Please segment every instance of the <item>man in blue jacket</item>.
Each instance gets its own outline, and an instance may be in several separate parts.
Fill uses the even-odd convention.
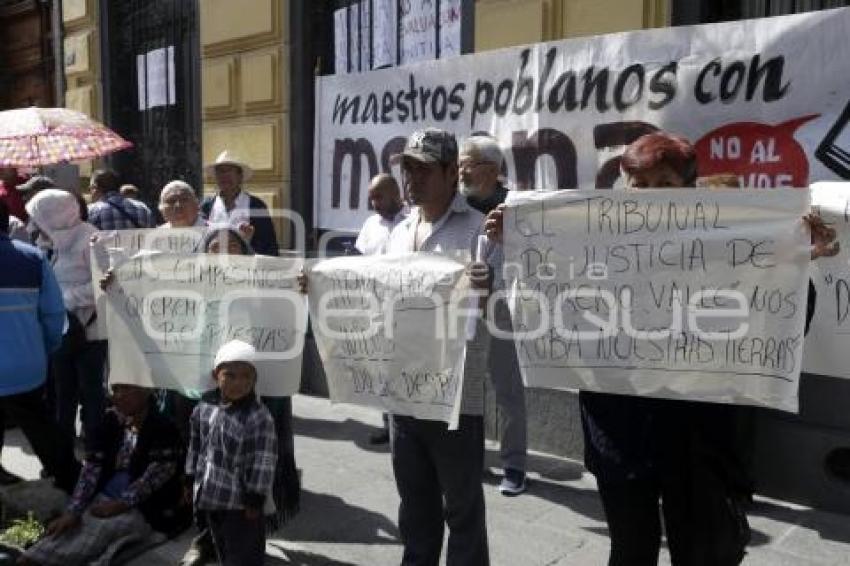
[[[0,202],[0,407],[18,423],[49,476],[55,479],[56,486],[70,493],[75,486],[80,466],[74,455],[72,439],[63,436],[54,420],[50,416],[44,402],[44,385],[47,373],[48,355],[60,345],[66,320],[66,315],[61,291],[49,263],[36,247],[9,238],[6,233],[9,221],[9,213],[5,203]]]

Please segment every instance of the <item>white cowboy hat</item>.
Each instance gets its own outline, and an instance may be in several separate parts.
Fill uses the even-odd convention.
[[[247,182],[253,174],[252,168],[242,161],[228,150],[223,150],[218,156],[214,162],[205,166],[204,170],[207,175],[214,178],[215,172],[215,167],[221,165],[231,165],[240,168],[242,172],[242,181]]]

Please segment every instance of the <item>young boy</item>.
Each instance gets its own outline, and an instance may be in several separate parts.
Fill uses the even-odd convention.
[[[255,365],[256,351],[252,346],[239,340],[234,340],[222,346],[216,354],[212,376],[217,385],[216,389],[204,395],[192,414],[189,450],[186,465],[186,473],[193,485],[193,499],[196,515],[211,531],[220,562],[226,566],[250,566],[263,564],[265,552],[265,523],[263,510],[267,495],[271,494],[277,457],[277,442],[273,420],[268,410],[258,399],[254,391],[257,377]]]

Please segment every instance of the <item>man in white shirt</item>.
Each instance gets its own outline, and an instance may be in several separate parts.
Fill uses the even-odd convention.
[[[371,180],[368,190],[368,200],[375,213],[366,220],[361,228],[354,247],[363,255],[373,255],[386,253],[390,234],[397,224],[406,218],[397,181],[390,174],[378,174]]]
[[[394,473],[401,502],[399,510],[399,528],[404,548],[402,563],[407,566],[439,564],[445,525],[449,528],[446,563],[470,566],[489,566],[484,500],[481,482],[484,453],[483,393],[487,354],[487,333],[480,328],[467,344],[459,429],[450,431],[445,423],[400,415],[393,415],[391,447]],[[457,192],[458,170],[457,164],[458,152],[456,140],[452,134],[432,127],[411,134],[401,156],[404,190],[414,207],[409,216],[393,230],[388,247],[390,253],[426,252],[450,256],[461,253],[475,258],[485,216],[468,205],[465,198]],[[475,262],[470,265],[469,274],[474,288],[488,289],[491,272],[486,264]]]

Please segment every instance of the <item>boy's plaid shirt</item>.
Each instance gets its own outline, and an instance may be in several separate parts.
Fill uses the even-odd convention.
[[[277,461],[277,441],[273,420],[267,408],[252,394],[233,403],[221,403],[219,390],[215,390],[204,396],[193,412],[191,419],[191,433],[185,473],[194,479],[194,509],[207,511],[263,507],[265,497],[271,493]]]

